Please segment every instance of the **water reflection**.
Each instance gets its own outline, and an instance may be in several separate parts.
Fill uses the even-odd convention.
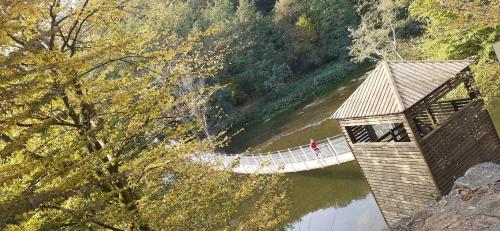
[[[289,198],[291,202],[291,230],[378,230],[385,225],[383,218],[380,212],[367,184],[364,180],[361,172],[358,166],[355,162],[349,162],[342,165],[298,173],[293,173],[287,175],[292,182],[292,188],[290,191]]]
[[[321,209],[310,213],[304,216],[299,221],[292,223],[288,230],[293,231],[302,231],[309,230],[320,231],[347,230],[354,231],[358,230],[362,231],[371,230],[380,230],[386,227],[385,223],[379,221],[383,219],[378,209],[372,194],[368,193],[365,197],[359,200],[354,200],[346,206],[338,208],[332,207],[325,209]]]
[[[332,207],[344,207],[349,204],[352,200],[362,199],[371,191],[364,180],[360,170],[355,162],[349,162],[344,164],[330,167],[303,172],[287,174],[292,183],[290,197],[292,202],[292,206],[299,216],[303,215],[318,209]]]

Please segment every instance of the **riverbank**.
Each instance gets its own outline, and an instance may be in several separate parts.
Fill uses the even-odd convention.
[[[455,182],[454,186],[450,193],[437,202],[417,212],[411,217],[402,220],[391,226],[389,230],[391,231],[450,230],[458,231],[481,230],[500,230],[500,165],[489,163],[483,163],[470,168],[463,177],[458,178]]]
[[[230,133],[237,132],[239,129],[252,126],[259,124],[296,109],[305,103],[310,102],[334,90],[349,81],[363,75],[372,68],[372,64],[355,64],[346,62],[344,63],[333,63],[327,64],[311,72],[306,74],[304,78],[287,84],[278,91],[240,108],[238,112],[228,117],[227,126],[231,125]]]
[[[317,91],[310,98],[298,99],[296,105],[286,105],[286,111],[271,116],[261,122],[246,126],[244,130],[237,135],[232,137],[231,142],[226,151],[232,153],[236,153],[244,151],[263,152],[278,150],[308,143],[310,138],[313,137],[318,140],[334,136],[341,133],[335,121],[328,119],[335,111],[359,85],[361,83],[366,70],[362,70],[345,77],[328,85],[321,86],[322,91]]]

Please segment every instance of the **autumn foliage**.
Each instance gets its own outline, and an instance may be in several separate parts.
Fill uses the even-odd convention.
[[[162,21],[150,20],[158,11],[145,1],[99,0],[66,1],[61,0],[9,0],[0,2],[0,229],[13,230],[103,229],[120,230],[239,230],[272,229],[282,226],[287,211],[284,196],[284,183],[279,176],[240,176],[194,163],[191,156],[212,150],[218,145],[217,139],[202,139],[199,115],[193,112],[218,86],[203,86],[187,90],[181,86],[184,81],[202,81],[216,74],[227,51],[224,45],[207,47],[204,41],[209,40],[218,30],[213,27],[186,38],[173,37],[162,26]]]

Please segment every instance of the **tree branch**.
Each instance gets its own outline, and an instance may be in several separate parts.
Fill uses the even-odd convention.
[[[25,46],[25,42],[20,39],[9,33],[6,34],[13,40],[20,45]]]
[[[66,15],[60,18],[55,24],[58,25],[65,20],[73,15],[72,13],[67,15]]]
[[[48,48],[49,50],[53,50],[55,43],[55,38],[57,31],[56,33],[55,27],[58,25],[57,16],[54,11],[54,7],[58,6],[60,2],[59,1],[61,0],[54,0],[52,4],[49,4],[49,13],[51,20],[49,34],[50,32],[50,38],[48,44]]]
[[[61,97],[65,106],[68,110],[69,111],[69,115],[72,119],[74,123],[75,124],[80,126],[80,119],[79,115],[75,112],[74,108],[69,101],[69,98],[65,92],[62,92],[62,97]]]
[[[139,57],[134,55],[129,55],[127,56],[121,57],[119,58],[111,59],[102,63],[98,64],[91,68],[85,71],[81,74],[80,74],[76,77],[81,77],[97,69],[106,65],[117,61],[121,61],[126,59],[128,58]]]
[[[73,56],[76,51],[76,44],[78,40],[78,35],[80,34],[81,28],[82,28],[84,23],[93,15],[97,12],[97,9],[95,9],[82,20],[79,25],[76,31],[74,36],[73,41],[70,48],[71,52],[71,55],[69,56]]]
[[[34,124],[29,124],[18,122],[15,124],[20,127],[32,127],[33,125]]]
[[[63,52],[65,51],[65,47],[68,46],[69,48],[69,46],[68,42],[69,38],[65,37],[61,29],[59,27],[59,34],[62,39],[63,44],[62,45],[60,51]]]
[[[79,12],[77,17],[73,24],[70,28],[68,32],[66,37],[67,39],[61,48],[61,51],[65,51],[64,50],[66,46],[70,48],[69,41],[69,40],[71,37],[71,35],[76,27],[77,27],[80,21],[80,17],[82,16],[85,9],[89,1],[90,0],[86,0],[83,5]]]
[[[162,77],[164,76],[163,74],[156,71],[148,67],[144,66],[140,68],[143,68],[145,70],[155,74]],[[138,67],[140,66],[135,63],[125,60],[120,60],[128,64],[133,65],[136,67]]]
[[[45,120],[49,119],[52,121],[49,121],[47,125],[51,126],[52,125],[67,126],[76,127],[74,128],[79,128],[82,126],[80,125],[68,122],[60,118],[45,118],[47,119],[42,119],[40,120]],[[20,127],[31,127],[35,124],[30,124],[17,122],[16,125]]]
[[[68,122],[58,118],[59,119],[53,119],[55,120],[51,122],[50,125],[51,125],[68,126],[77,128],[81,128],[81,125],[76,124]]]
[[[2,133],[0,135],[0,141],[11,142],[14,140],[7,135]]]
[[[97,225],[101,226],[105,228],[110,229],[114,231],[124,231],[121,229],[119,229],[107,224],[105,224],[101,222],[95,220],[91,220],[91,222]]]

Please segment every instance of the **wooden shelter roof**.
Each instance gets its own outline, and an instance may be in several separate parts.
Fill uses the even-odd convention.
[[[466,60],[458,60],[454,61],[383,61],[371,72],[367,78],[357,89],[341,106],[330,118],[334,119],[353,118],[401,113],[422,99],[470,65],[474,61]]]

